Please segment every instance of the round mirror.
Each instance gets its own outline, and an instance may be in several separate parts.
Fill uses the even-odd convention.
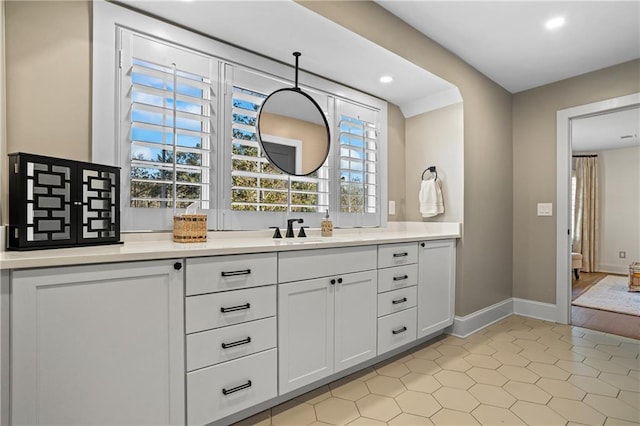
[[[264,101],[259,111],[257,124],[258,138],[268,160],[276,167],[287,174],[301,176],[308,175],[319,169],[325,161],[329,152],[330,144],[330,134],[327,120],[319,105],[307,94],[297,88],[284,88],[271,93]]]

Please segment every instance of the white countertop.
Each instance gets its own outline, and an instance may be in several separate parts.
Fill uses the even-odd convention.
[[[457,238],[461,237],[461,228],[459,223],[440,222],[390,222],[386,228],[367,228],[335,229],[332,237],[321,237],[318,229],[307,230],[308,238],[271,239],[272,231],[225,231],[209,232],[207,243],[173,243],[171,233],[150,233],[122,234],[123,244],[72,248],[25,251],[0,251],[0,269],[16,269],[145,260],[164,259],[265,252],[275,252],[324,248],[356,246],[415,241]]]

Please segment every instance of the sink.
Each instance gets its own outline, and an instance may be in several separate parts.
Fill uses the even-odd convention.
[[[310,243],[317,243],[324,242],[331,239],[331,237],[305,237],[301,238],[297,237],[295,238],[291,238],[275,239],[274,241],[278,244],[290,245]]]
[[[297,237],[296,238],[292,238],[274,239],[275,243],[279,245],[299,245],[310,244],[325,243],[336,242],[344,239],[333,237],[305,237],[301,238]]]

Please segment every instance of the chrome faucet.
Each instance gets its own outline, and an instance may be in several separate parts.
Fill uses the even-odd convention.
[[[294,236],[293,227],[293,223],[300,223],[300,224],[304,223],[303,219],[301,218],[299,219],[288,219],[287,222],[287,229],[285,237],[288,238],[293,238]]]

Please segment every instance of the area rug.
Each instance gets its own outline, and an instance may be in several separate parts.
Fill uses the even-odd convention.
[[[591,308],[640,316],[640,292],[628,292],[628,277],[608,275],[598,282],[577,298],[571,303],[574,305]]]

